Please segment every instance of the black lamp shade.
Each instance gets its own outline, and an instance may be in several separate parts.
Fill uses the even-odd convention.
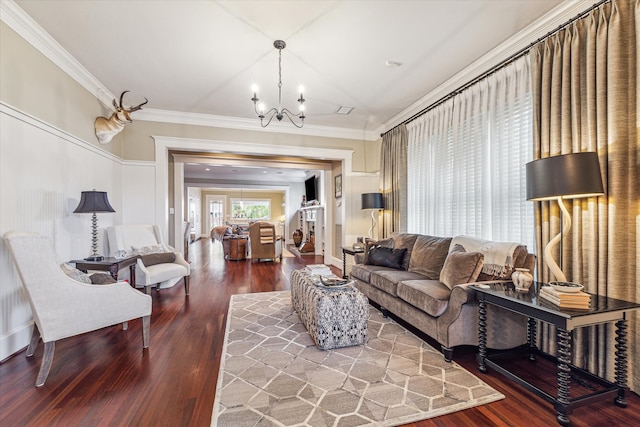
[[[539,159],[526,164],[526,200],[549,200],[561,197],[566,199],[571,198],[580,198],[598,196],[604,194],[603,184],[599,164],[598,155],[594,152],[581,152]]]
[[[361,209],[384,209],[383,197],[382,193],[363,193],[361,196]]]
[[[106,192],[97,191],[83,191],[81,194],[81,199],[78,206],[74,211],[74,213],[85,213],[108,212],[115,212],[108,200]]]

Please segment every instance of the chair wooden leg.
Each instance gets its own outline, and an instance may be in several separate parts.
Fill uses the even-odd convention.
[[[34,322],[31,340],[29,345],[27,349],[26,356],[28,357],[32,357],[37,347],[40,338],[40,334],[37,326]]]
[[[184,280],[185,294],[188,295],[189,295],[189,276],[184,276]]]
[[[143,316],[142,319],[142,324],[143,344],[143,348],[148,348],[149,346],[150,334],[150,316]]]
[[[36,387],[40,387],[44,385],[48,376],[51,366],[54,354],[55,346],[55,341],[49,342],[44,342],[44,353],[42,363],[36,381]]]

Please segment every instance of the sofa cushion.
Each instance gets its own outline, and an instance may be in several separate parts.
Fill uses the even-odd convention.
[[[417,234],[409,233],[392,233],[393,247],[399,249],[407,249],[403,260],[402,267],[403,270],[408,270],[413,248],[415,243],[418,236]]]
[[[410,271],[424,275],[428,279],[435,280],[439,280],[441,271],[448,253],[452,238],[445,238],[423,235],[419,235],[416,240],[412,252],[408,269]]]
[[[455,286],[461,284],[475,282],[480,274],[484,260],[484,255],[478,252],[466,252],[464,248],[456,244],[452,251],[447,256],[440,274],[440,282],[444,284],[451,289]]]
[[[146,267],[149,273],[151,283],[153,284],[176,278],[177,277],[187,276],[189,273],[186,267],[180,264],[172,263],[164,263],[158,264],[152,266]]]
[[[417,273],[401,270],[386,268],[383,270],[372,271],[371,274],[369,283],[373,286],[393,296],[397,296],[397,291],[398,283],[405,280],[415,280],[426,279],[423,275]]]
[[[399,298],[419,309],[434,317],[438,317],[445,311],[448,306],[451,293],[451,289],[441,283],[437,280],[406,280],[399,283],[397,290]]]
[[[356,264],[352,266],[350,276],[364,282],[370,283],[371,273],[374,271],[386,270],[390,270],[395,271],[395,269],[373,265],[363,264]]]
[[[402,264],[406,249],[395,249],[379,246],[373,246],[369,251],[367,262],[368,264],[373,265],[388,267],[396,269],[401,269]]]

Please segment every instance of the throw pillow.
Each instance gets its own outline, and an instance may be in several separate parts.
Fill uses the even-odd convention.
[[[171,263],[175,262],[175,254],[172,252],[165,252],[163,253],[155,253],[144,255],[140,258],[145,266],[150,266],[158,264]]]
[[[408,271],[418,273],[431,280],[438,280],[448,253],[452,238],[448,237],[440,237],[425,235],[419,235],[416,240],[412,250],[409,264]]]
[[[369,265],[368,259],[369,253],[371,249],[376,246],[391,248],[395,247],[393,239],[389,238],[389,239],[380,240],[376,241],[371,239],[366,240],[364,256],[364,263]]]
[[[406,249],[407,248],[399,249],[394,249],[381,246],[375,246],[370,249],[368,259],[368,264],[387,267],[397,269],[401,269]]]
[[[82,283],[91,284],[90,275],[79,270],[67,263],[64,263],[60,265],[62,269],[65,274],[72,279]]]
[[[140,256],[157,253],[162,253],[166,252],[166,250],[163,245],[149,245],[151,246],[137,247],[132,247],[133,253],[133,255],[137,255]]]
[[[451,252],[447,256],[440,275],[440,282],[444,284],[451,289],[458,284],[471,283],[476,281],[482,269],[484,261],[484,254],[477,252],[466,252],[464,248],[460,245],[455,245]]]
[[[95,273],[89,276],[92,284],[110,284],[118,282],[109,274],[105,273]]]

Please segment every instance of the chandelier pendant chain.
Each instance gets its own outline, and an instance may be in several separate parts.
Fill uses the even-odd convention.
[[[286,47],[286,43],[281,40],[277,40],[272,44],[279,51],[278,74],[279,72],[278,91],[278,106],[265,111],[264,107],[257,95],[255,90],[251,99],[254,104],[254,110],[260,119],[260,123],[262,127],[267,127],[275,117],[279,122],[286,116],[293,125],[299,128],[303,127],[305,118],[304,105],[305,100],[301,88],[300,93],[300,98],[297,100],[299,104],[299,111],[296,115],[287,109],[282,107],[282,50]],[[293,117],[301,119],[299,124],[294,121]]]

